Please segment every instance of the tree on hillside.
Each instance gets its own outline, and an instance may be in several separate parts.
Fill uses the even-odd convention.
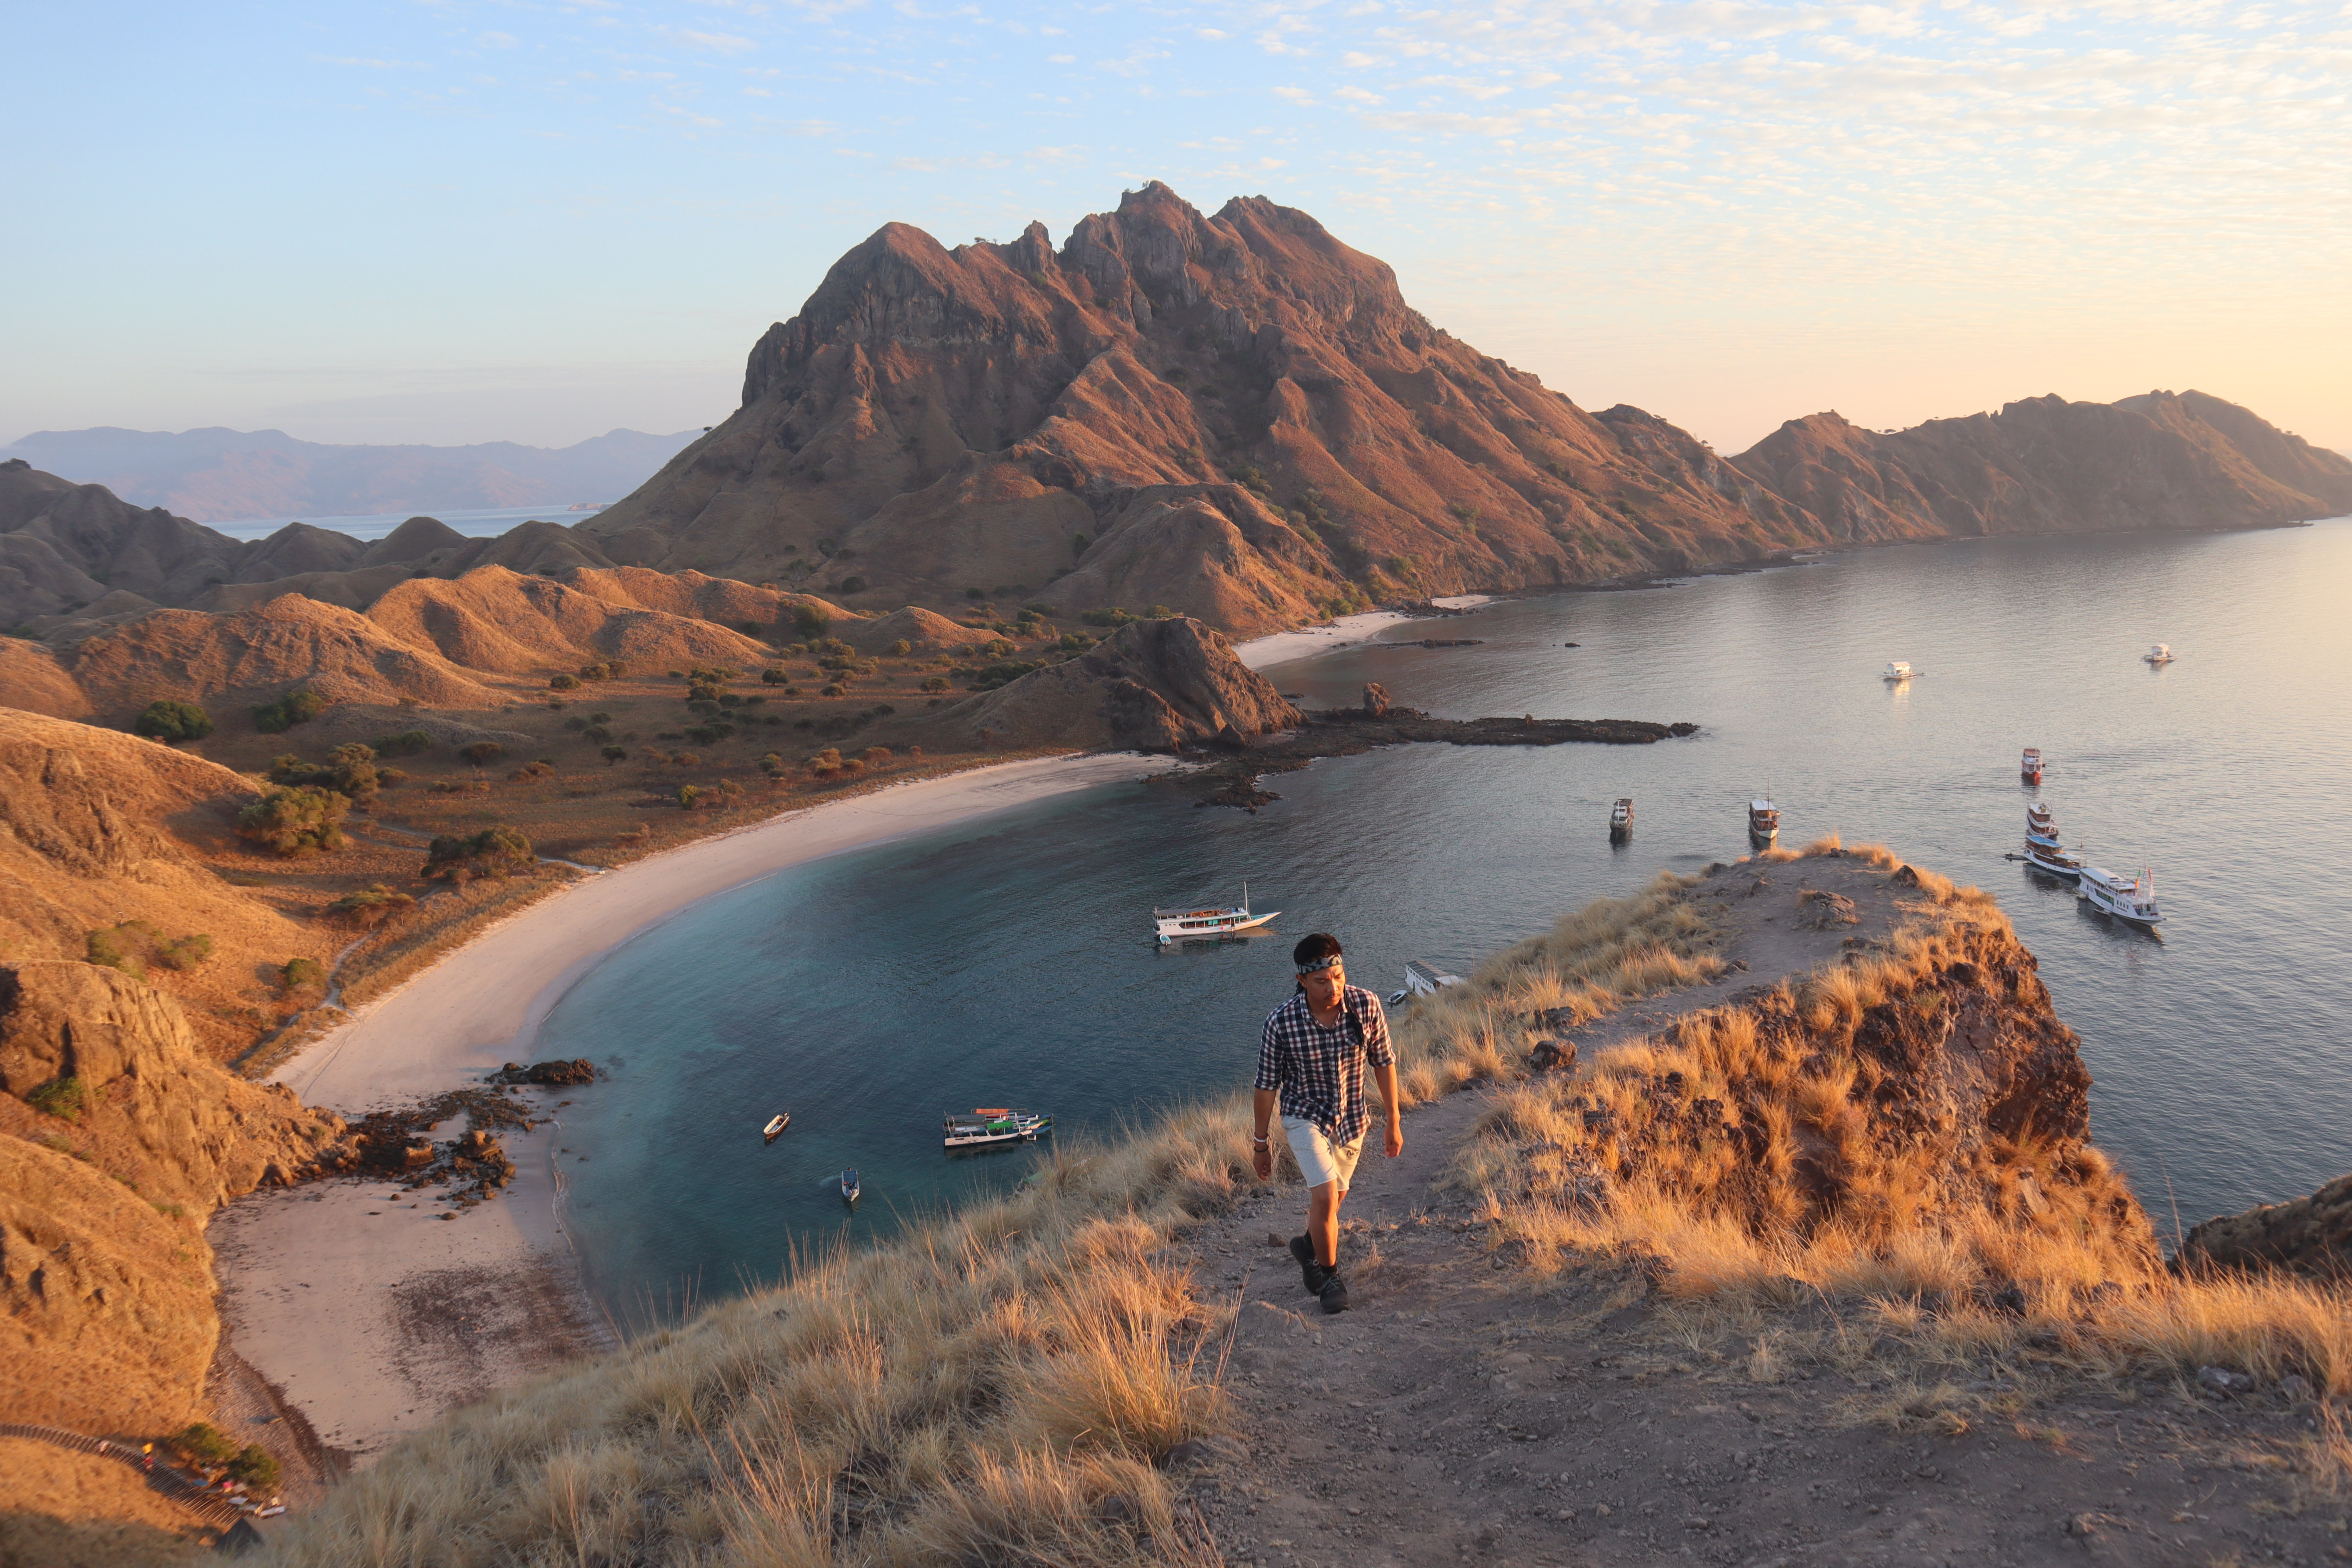
[[[288,729],[313,719],[329,706],[328,699],[306,689],[298,689],[289,692],[275,701],[254,709],[253,715],[257,730],[266,733],[280,733]]]
[[[194,704],[171,700],[158,700],[144,709],[133,722],[132,729],[135,733],[167,743],[200,739],[211,733],[214,728],[212,720],[203,708]]]
[[[795,606],[793,616],[794,627],[803,641],[818,640],[826,636],[832,624],[830,616],[814,605],[804,604]]]
[[[351,807],[351,799],[338,792],[310,786],[279,786],[239,812],[236,830],[240,836],[284,856],[298,857],[340,848],[345,841],[341,826]]]
[[[627,759],[628,753],[625,747],[615,744],[604,746],[601,754],[607,762],[609,766]]]
[[[488,741],[478,741],[461,748],[457,754],[475,768],[481,768],[503,754],[503,747],[497,742]]]
[[[375,765],[377,752],[362,742],[349,742],[334,748],[324,764],[306,763],[298,754],[289,752],[274,759],[268,774],[273,783],[288,785],[308,785],[334,790],[360,806],[372,804],[381,791],[382,776]]]
[[[426,879],[445,878],[460,883],[476,877],[503,878],[530,870],[535,858],[530,839],[509,826],[495,826],[473,835],[446,835],[434,838],[422,874]]]

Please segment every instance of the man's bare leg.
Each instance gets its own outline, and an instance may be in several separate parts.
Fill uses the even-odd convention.
[[[1310,1189],[1310,1203],[1307,1232],[1318,1262],[1327,1268],[1335,1267],[1340,1207],[1346,1194],[1346,1188],[1334,1182],[1316,1185]]]

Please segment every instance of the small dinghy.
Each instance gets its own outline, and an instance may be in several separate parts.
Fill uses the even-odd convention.
[[[853,1168],[841,1173],[838,1182],[840,1192],[845,1203],[853,1205],[857,1202],[862,1190],[857,1171]]]
[[[790,1112],[780,1112],[772,1118],[763,1128],[763,1136],[766,1142],[772,1142],[790,1125]]]

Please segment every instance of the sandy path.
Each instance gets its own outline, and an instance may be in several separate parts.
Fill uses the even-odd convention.
[[[561,1226],[560,1119],[525,1133],[508,1131],[501,1139],[519,1173],[502,1198],[448,1216],[435,1189],[410,1194],[382,1175],[335,1180],[244,1197],[212,1221],[224,1316],[237,1352],[300,1411],[323,1442],[364,1460],[447,1411],[610,1342],[578,1286],[577,1262]],[[1160,772],[1166,762],[1129,753],[1013,763],[908,784],[782,816],[587,879],[489,930],[315,1043],[274,1075],[310,1102],[350,1113],[413,1101],[467,1083],[509,1059],[530,1060],[535,1030],[565,991],[614,949],[707,897],[793,867],[1073,791]],[[559,1119],[566,1090],[529,1091],[539,1113]],[[436,1130],[444,1141],[465,1131],[461,1120]]]

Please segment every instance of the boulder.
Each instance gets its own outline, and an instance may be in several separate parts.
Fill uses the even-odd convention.
[[[2352,1173],[2327,1183],[2308,1196],[2252,1208],[2237,1215],[2213,1217],[2192,1228],[2184,1238],[2176,1262],[2181,1267],[2230,1269],[2281,1269],[2323,1279],[2341,1279],[2352,1270]]]

